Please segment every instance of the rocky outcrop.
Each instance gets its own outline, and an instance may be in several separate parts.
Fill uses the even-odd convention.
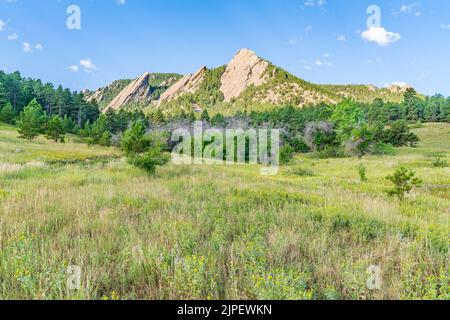
[[[203,81],[207,70],[206,66],[201,67],[196,73],[190,75],[186,75],[174,84],[167,90],[161,95],[158,104],[160,104],[165,101],[170,101],[178,97],[188,93],[194,93],[199,87]]]
[[[132,103],[148,103],[151,95],[149,81],[151,74],[147,72],[132,82],[119,93],[109,104],[106,108],[106,110],[111,109],[117,110],[123,106]]]
[[[256,55],[253,51],[247,49],[243,49],[239,51],[228,65],[221,79],[221,85],[220,89],[224,96],[226,102],[230,101],[231,99],[239,96],[248,86],[253,85],[258,86],[266,82],[267,78],[265,77],[268,66],[269,68],[269,63]]]
[[[408,84],[403,82],[395,82],[397,83],[393,83],[387,87],[387,88],[389,92],[398,94],[399,93],[405,93],[407,90],[408,89],[412,87]]]
[[[98,103],[102,102],[104,99],[104,88],[100,88],[102,89],[99,89],[92,95],[87,99],[88,102],[92,102],[96,101]]]

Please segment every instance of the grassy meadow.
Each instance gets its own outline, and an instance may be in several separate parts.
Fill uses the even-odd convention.
[[[67,144],[57,144],[42,137],[32,142],[21,140],[13,127],[0,126],[0,299],[450,299],[449,249],[450,183],[450,168],[435,168],[432,164],[434,155],[440,154],[450,160],[450,124],[428,124],[414,131],[422,139],[419,147],[396,149],[396,155],[320,160],[304,155],[298,156],[275,177],[263,177],[257,166],[175,166],[171,164],[158,169],[153,177],[127,164],[116,148],[89,147],[70,136]],[[414,169],[424,183],[402,203],[385,195],[390,183],[385,178],[400,165]],[[382,284],[380,290],[369,290],[366,284],[370,275],[367,271],[374,264],[382,269]],[[81,288],[72,291],[67,285],[67,268],[73,265],[81,267]],[[361,182],[357,172],[361,162],[366,167],[368,182]]]

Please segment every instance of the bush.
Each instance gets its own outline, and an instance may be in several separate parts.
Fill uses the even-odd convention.
[[[364,164],[361,164],[358,169],[358,171],[360,178],[361,182],[366,182],[368,181],[366,172],[366,168],[365,168]]]
[[[311,149],[306,143],[302,137],[296,137],[289,141],[289,143],[293,148],[295,152],[300,153],[307,153],[311,151]]]
[[[448,163],[447,160],[442,158],[442,155],[436,155],[433,160],[432,165],[435,168],[444,168],[448,167]]]
[[[111,140],[112,136],[110,132],[106,131],[102,134],[102,135],[98,142],[99,145],[102,146],[110,147],[111,145]]]
[[[143,153],[132,156],[128,161],[133,165],[137,167],[146,171],[147,173],[152,174],[156,171],[156,166],[161,166],[166,164],[170,159],[169,155],[163,153],[159,147],[151,147],[149,150]]]
[[[344,151],[340,148],[338,147],[326,146],[323,150],[319,151],[314,154],[314,157],[321,159],[337,158],[341,158],[345,157],[345,155]]]
[[[351,222],[349,218],[345,216],[341,215],[340,215],[333,217],[331,223],[331,228],[333,232],[345,231],[349,231],[351,228]]]
[[[152,137],[146,134],[145,124],[140,120],[133,122],[131,128],[125,132],[122,141],[122,149],[126,155],[129,163],[141,169],[144,169],[147,173],[152,174],[155,172],[156,166],[161,166],[165,164],[170,160],[170,156],[163,154],[163,145],[161,141],[161,137]]]
[[[9,124],[14,124],[14,113],[12,105],[9,103],[7,103],[0,111],[0,122],[3,122]]]
[[[285,144],[280,150],[280,163],[282,164],[286,164],[290,162],[293,159],[295,152],[294,148],[290,145],[289,144]]]
[[[395,186],[391,189],[386,190],[386,192],[389,196],[396,197],[401,201],[405,200],[406,195],[410,193],[413,188],[420,186],[422,182],[419,178],[415,177],[415,173],[413,170],[409,170],[404,167],[399,167],[396,172],[392,175],[387,176],[386,179],[391,182]]]
[[[406,121],[401,120],[393,123],[390,129],[386,130],[384,133],[383,142],[391,144],[396,147],[402,147],[408,145],[412,147],[416,146],[419,141],[418,136],[411,132]]]
[[[396,153],[394,146],[391,144],[381,142],[377,142],[373,147],[373,154],[376,155],[384,156],[387,155],[395,155]]]

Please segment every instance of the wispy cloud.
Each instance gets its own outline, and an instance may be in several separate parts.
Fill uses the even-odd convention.
[[[13,34],[8,35],[7,39],[11,41],[19,39],[18,38],[18,37],[17,33],[13,33]]]
[[[421,4],[416,2],[417,3],[403,4],[402,4],[400,8],[397,10],[393,10],[393,12],[392,12],[394,16],[398,16],[402,14],[409,15],[419,16],[422,14],[420,10],[420,9],[422,5]]]

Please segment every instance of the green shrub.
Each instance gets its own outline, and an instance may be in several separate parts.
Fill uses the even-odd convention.
[[[102,146],[110,147],[111,145],[111,140],[112,136],[110,132],[106,131],[102,134],[102,136],[98,142],[99,145]]]
[[[401,201],[405,200],[406,195],[410,193],[413,188],[420,186],[422,182],[419,178],[415,177],[415,173],[413,170],[409,170],[404,167],[399,167],[396,172],[392,175],[387,176],[386,179],[391,182],[395,186],[392,188],[385,191],[389,196],[396,197]]]
[[[351,222],[349,218],[345,216],[341,215],[340,215],[333,217],[331,221],[331,228],[333,232],[346,231],[350,230],[351,228]]]
[[[360,164],[359,169],[358,167],[358,172],[360,177],[360,181],[362,182],[366,182],[368,181],[367,176],[366,169],[364,165],[365,164]]]
[[[14,124],[14,113],[12,105],[8,102],[0,111],[0,122],[3,122],[9,124]]]
[[[163,153],[161,149],[157,147],[151,147],[149,150],[141,154],[134,155],[133,157],[129,158],[129,163],[139,168],[144,170],[150,174],[154,173],[156,169],[156,166],[161,166],[167,163],[170,159],[169,155]]]
[[[282,164],[286,164],[290,162],[293,158],[295,153],[294,149],[291,145],[287,144],[285,144],[280,150],[280,163]]]
[[[163,153],[163,149],[161,141],[161,137],[151,136],[146,133],[145,124],[139,120],[132,124],[130,129],[125,132],[122,141],[122,149],[126,155],[129,163],[139,168],[144,169],[147,173],[152,174],[156,171],[156,166],[161,166],[165,164],[170,160],[169,156]]]
[[[448,167],[448,163],[447,160],[442,157],[440,154],[435,156],[432,162],[432,166],[435,168],[444,168]]]
[[[388,143],[379,142],[375,144],[373,148],[373,154],[376,155],[384,156],[387,155],[395,155],[396,153],[395,149],[393,145]]]

